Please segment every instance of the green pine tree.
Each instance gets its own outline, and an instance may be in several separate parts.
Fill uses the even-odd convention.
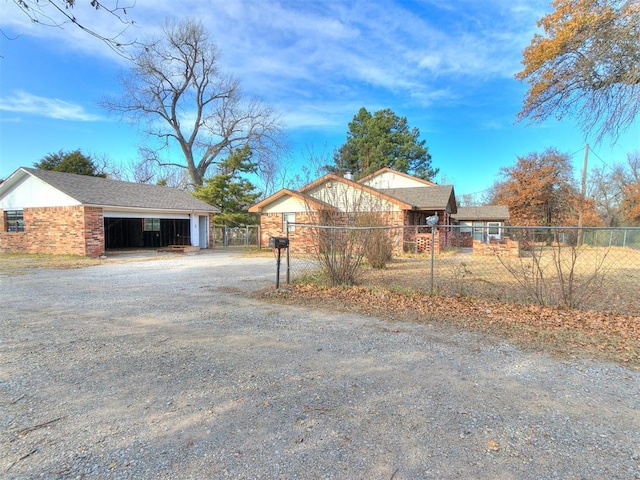
[[[370,174],[382,168],[387,167],[425,179],[430,180],[438,173],[438,169],[434,169],[431,164],[431,156],[425,144],[425,140],[420,140],[420,131],[416,128],[409,128],[406,117],[399,117],[389,109],[377,111],[372,115],[363,106],[348,125],[347,141],[334,154],[334,165],[327,166],[327,170],[340,174],[350,171],[357,179]]]
[[[217,166],[217,174],[204,180],[204,185],[196,189],[194,196],[212,205],[219,207],[222,212],[215,217],[216,224],[230,226],[257,224],[256,216],[247,212],[248,207],[257,201],[261,194],[252,183],[242,176],[251,173],[255,173],[257,163],[251,160],[252,154],[250,147],[246,145],[244,147],[234,152]]]

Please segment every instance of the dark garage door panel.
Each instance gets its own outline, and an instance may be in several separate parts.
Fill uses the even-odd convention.
[[[160,219],[160,231],[144,231],[144,219],[140,218],[116,218],[108,217],[104,219],[105,225],[105,249],[133,248],[159,248],[171,245],[190,245],[190,221],[187,219]]]

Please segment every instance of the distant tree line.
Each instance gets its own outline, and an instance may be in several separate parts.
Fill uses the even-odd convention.
[[[508,205],[510,213],[510,223],[514,225],[551,226],[576,226],[581,212],[583,226],[633,226],[640,225],[640,152],[634,152],[628,155],[626,164],[615,164],[611,167],[594,169],[589,176],[588,189],[584,198],[574,174],[570,155],[562,153],[550,147],[542,153],[531,153],[523,157],[518,157],[515,165],[500,169],[500,179],[494,184],[488,199],[491,204]]]

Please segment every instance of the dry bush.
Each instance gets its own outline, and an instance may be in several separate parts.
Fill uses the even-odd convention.
[[[311,226],[311,238],[318,261],[331,285],[356,285],[360,279],[365,258],[373,268],[384,268],[391,256],[392,244],[388,229],[385,225],[384,207],[379,200],[371,195],[336,182],[333,186],[305,193],[327,204],[336,206],[335,210],[324,211],[318,216],[320,224]],[[308,211],[310,217],[316,215],[315,209],[309,204]]]
[[[524,293],[540,305],[558,305],[568,308],[580,308],[593,296],[600,290],[604,282],[606,273],[605,262],[609,249],[600,249],[596,252],[588,246],[572,244],[564,245],[556,240],[547,245],[532,245],[529,256],[516,259],[498,255],[500,262],[522,288]]]
[[[377,269],[384,269],[392,257],[392,250],[393,246],[388,227],[385,227],[381,215],[376,212],[367,212],[357,217],[356,225],[360,227],[371,227],[365,235],[361,235],[361,240],[363,244],[365,258],[371,267]]]

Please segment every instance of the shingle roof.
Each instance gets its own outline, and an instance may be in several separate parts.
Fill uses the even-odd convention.
[[[442,210],[446,209],[450,202],[453,194],[453,186],[448,185],[446,186],[431,186],[406,188],[376,189],[380,192],[402,201],[420,209],[427,210]]]
[[[486,206],[464,207],[459,207],[457,213],[451,216],[457,220],[505,220],[509,219],[509,211],[507,206],[497,205],[484,205]]]
[[[126,182],[96,177],[22,167],[22,170],[36,177],[85,205],[157,209],[164,210],[193,210],[213,212],[219,212],[218,208],[210,205],[194,197],[187,192],[174,188],[163,186]]]

